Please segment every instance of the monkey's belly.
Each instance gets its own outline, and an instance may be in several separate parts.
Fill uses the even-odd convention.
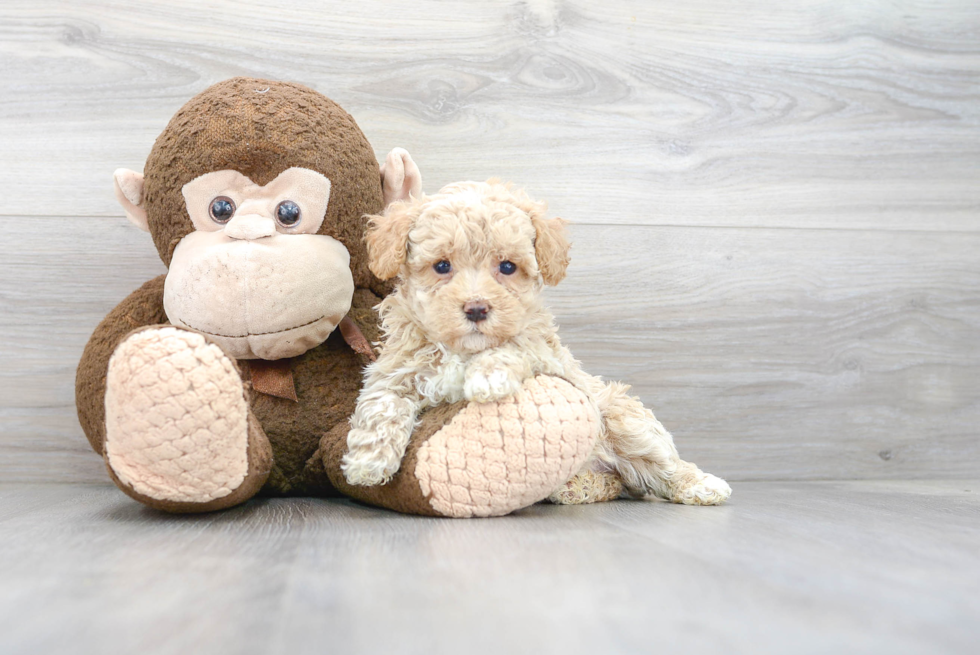
[[[362,360],[345,343],[339,333],[334,332],[326,342],[291,361],[298,402],[259,393],[252,393],[251,408],[273,446],[274,468],[264,489],[264,493],[299,495],[320,495],[333,490],[322,471],[322,462],[310,460],[318,448],[321,437],[337,424],[346,423],[354,410],[362,379]]]

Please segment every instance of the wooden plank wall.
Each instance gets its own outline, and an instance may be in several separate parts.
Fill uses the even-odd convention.
[[[380,156],[398,144],[413,152],[431,192],[450,181],[498,176],[516,181],[574,223],[574,257],[569,279],[549,293],[567,341],[591,371],[630,382],[674,433],[684,456],[729,479],[914,478],[977,476],[980,466],[980,4],[973,0],[660,1],[319,2],[180,0],[149,2],[6,0],[0,11],[0,480],[105,481],[100,461],[87,448],[73,409],[73,370],[90,331],[108,310],[141,282],[163,271],[147,236],[128,226],[111,194],[111,171],[120,166],[139,169],[166,120],[192,95],[227,76],[248,75],[301,81],[336,99],[356,117]]]

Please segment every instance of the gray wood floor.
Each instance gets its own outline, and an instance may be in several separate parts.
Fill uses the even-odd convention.
[[[111,172],[120,165],[140,170],[156,135],[183,102],[212,83],[237,73],[301,81],[337,99],[354,115],[380,155],[395,145],[407,146],[422,167],[428,191],[451,181],[498,176],[516,181],[574,224],[570,278],[548,294],[566,341],[592,372],[629,382],[673,432],[684,456],[729,479],[787,479],[980,477],[980,129],[980,5],[975,0],[842,2],[761,0],[751,5],[710,0],[698,3],[564,0],[368,2],[185,0],[142,2],[8,0],[0,4],[0,465],[3,480],[104,481],[101,463],[86,447],[73,412],[73,375],[82,347],[99,319],[139,284],[163,270],[147,236],[128,225],[111,192]]]
[[[192,517],[172,517],[142,507],[106,485],[0,485],[0,652],[7,653],[444,653],[846,653],[975,653],[980,635],[980,480],[951,482],[741,482],[730,505],[717,508],[693,508],[646,501],[622,501],[588,508],[538,505],[502,519],[453,521],[400,516],[349,502],[311,499],[258,500],[228,512]]]
[[[973,0],[759,1],[419,0],[409,3],[252,0],[3,0],[0,20],[0,653],[490,652],[975,653],[980,642],[980,514],[980,4]],[[145,510],[108,485],[101,461],[88,448],[73,412],[73,371],[92,328],[118,301],[163,269],[146,235],[129,226],[110,191],[116,167],[140,168],[167,119],[192,95],[233,74],[302,81],[334,98],[354,115],[379,155],[402,145],[416,156],[430,192],[451,181],[497,176],[515,181],[572,223],[573,261],[567,281],[548,293],[566,341],[592,372],[629,382],[674,434],[683,455],[735,483],[732,505],[708,510],[632,501],[587,508],[534,507],[501,520],[452,522],[399,516],[345,502],[310,499],[264,500],[222,514],[176,518]]]

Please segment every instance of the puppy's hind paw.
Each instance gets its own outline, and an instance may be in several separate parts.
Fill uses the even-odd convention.
[[[704,474],[704,476],[688,486],[676,489],[672,498],[672,502],[690,505],[718,505],[723,503],[730,497],[732,490],[726,481],[711,474]]]
[[[507,369],[493,369],[489,371],[476,371],[466,377],[464,384],[463,394],[465,399],[482,403],[491,402],[504,399],[520,391],[523,383]]]

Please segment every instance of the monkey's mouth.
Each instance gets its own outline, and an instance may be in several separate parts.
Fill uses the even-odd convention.
[[[185,236],[178,245],[164,284],[164,310],[173,325],[189,329],[208,337],[228,354],[238,359],[278,359],[297,356],[324,343],[350,308],[354,293],[354,285],[347,252],[343,245],[329,237],[316,235],[293,235],[276,238],[228,242],[220,233],[198,231]]]
[[[225,338],[243,338],[279,334],[312,325],[328,317],[324,314],[318,318],[290,327],[273,331],[238,334],[224,334],[205,330],[192,325],[182,319],[177,319],[180,324],[194,331],[211,336]],[[339,323],[339,320],[331,322]]]

